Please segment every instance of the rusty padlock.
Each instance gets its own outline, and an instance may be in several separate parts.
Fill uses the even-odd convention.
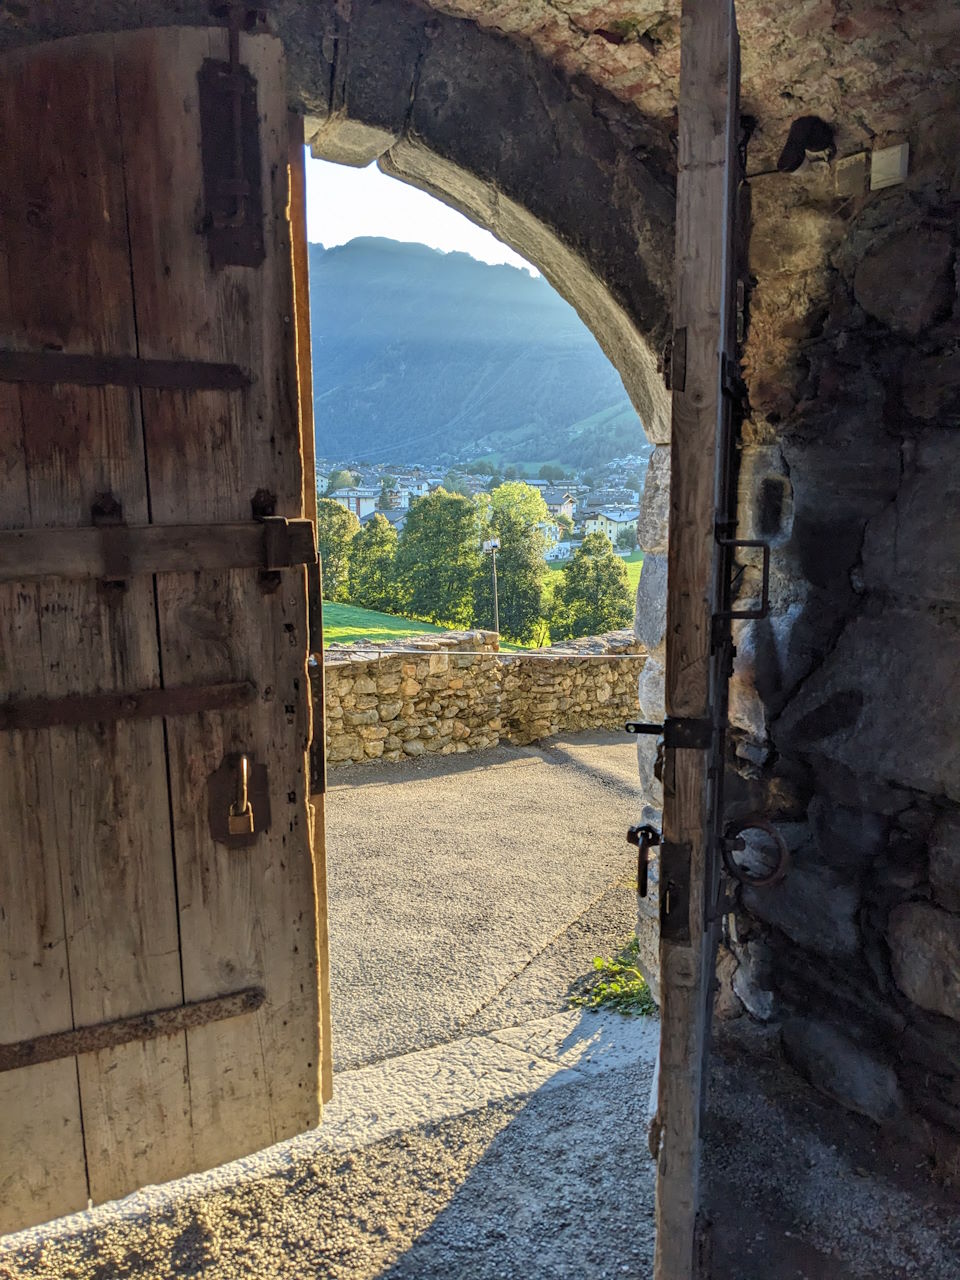
[[[249,774],[250,764],[248,755],[244,754],[239,759],[237,798],[230,806],[228,817],[228,831],[231,836],[249,835],[254,833],[254,813],[249,797]]]

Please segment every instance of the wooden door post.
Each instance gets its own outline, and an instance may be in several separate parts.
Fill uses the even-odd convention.
[[[729,343],[734,273],[732,254],[738,102],[738,44],[733,0],[683,0],[682,15],[672,400],[671,481],[667,611],[666,708],[668,719],[709,722],[702,746],[666,748],[660,885],[662,1018],[658,1108],[659,1140],[655,1280],[689,1280],[698,1273],[698,1235],[700,1119],[715,949],[710,916],[714,904],[716,873],[712,833],[714,762],[722,767],[723,674],[712,648],[712,621],[719,606],[722,559],[716,538],[717,505],[725,466],[725,410],[722,393],[722,357]]]

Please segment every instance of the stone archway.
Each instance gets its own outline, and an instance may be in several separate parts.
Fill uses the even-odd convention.
[[[316,157],[350,165],[378,164],[382,171],[427,191],[489,230],[531,262],[580,315],[616,368],[652,442],[669,440],[669,398],[657,363],[668,329],[674,199],[672,175],[647,157],[637,123],[628,121],[622,107],[596,93],[572,95],[564,78],[529,50],[463,22],[412,10],[400,0],[354,13],[347,30],[293,41],[289,58],[308,112],[305,133]],[[318,100],[317,85],[330,86],[327,101]]]

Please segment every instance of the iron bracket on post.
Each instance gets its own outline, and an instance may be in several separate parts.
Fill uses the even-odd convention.
[[[638,735],[644,734],[662,736],[666,748],[705,750],[711,747],[713,739],[713,721],[709,718],[681,717],[667,716],[662,724],[633,721],[627,721],[624,727],[627,733]]]
[[[757,620],[766,618],[769,613],[769,585],[771,552],[769,543],[758,539],[739,539],[726,536],[724,532],[725,526],[718,525],[716,539],[718,545],[732,549],[737,548],[759,548],[762,552],[761,602],[758,609],[748,610],[721,610],[713,615],[715,623],[739,620]]]
[[[205,213],[202,229],[207,237],[212,267],[216,270],[226,265],[259,267],[265,258],[257,82],[247,67],[239,63],[240,30],[257,31],[263,15],[256,9],[232,0],[213,8],[227,18],[229,31],[229,62],[206,58],[198,74],[201,151]]]
[[[104,556],[107,572],[99,583],[99,592],[113,604],[117,604],[127,589],[127,560],[120,540],[104,540]],[[95,528],[118,531],[125,527],[122,504],[109,490],[97,495],[91,507],[91,522]]]
[[[721,356],[721,390],[722,394],[737,402],[745,402],[747,398],[747,387],[739,373],[736,361],[732,360],[724,352]],[[738,302],[742,297],[742,282],[738,282]]]

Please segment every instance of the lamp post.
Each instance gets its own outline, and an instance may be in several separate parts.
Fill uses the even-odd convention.
[[[483,542],[482,547],[483,553],[491,553],[492,561],[493,597],[494,617],[494,630],[499,634],[498,589],[496,562],[496,552],[500,547],[500,538],[492,538]]]

